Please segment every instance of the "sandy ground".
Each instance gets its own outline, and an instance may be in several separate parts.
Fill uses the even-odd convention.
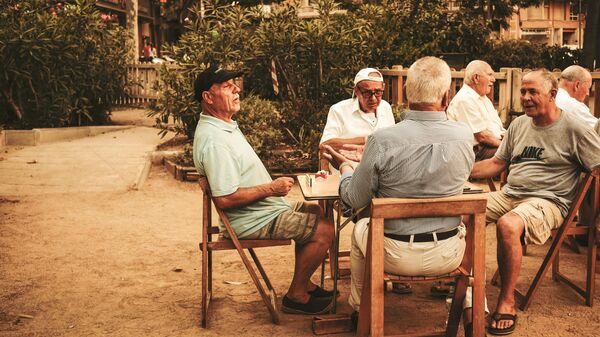
[[[139,190],[57,192],[36,194],[34,185],[28,193],[0,190],[0,336],[311,336],[311,317],[282,314],[281,325],[271,325],[267,311],[236,254],[232,252],[215,252],[214,295],[209,316],[209,329],[200,328],[201,256],[199,252],[201,192],[195,184],[179,182],[168,176],[162,167],[153,167],[143,188]],[[600,336],[600,307],[587,308],[580,297],[546,277],[532,306],[527,312],[520,312],[515,336]],[[413,295],[386,294],[386,332],[413,332],[424,327],[443,327],[445,318],[445,301],[429,297],[429,285],[417,286]],[[291,247],[261,249],[258,253],[280,296],[284,294],[292,275],[293,251]],[[525,261],[520,285],[530,281],[548,245],[541,247],[531,247]],[[562,261],[565,270],[583,280],[584,256],[566,252]],[[489,281],[495,269],[495,226],[489,226],[487,232],[487,272]],[[347,304],[349,280],[340,280],[339,312],[347,313],[351,310]],[[488,284],[488,297],[491,305],[496,303],[498,289]],[[343,232],[342,248],[348,248],[351,227]],[[291,199],[302,199],[295,187],[290,195]],[[596,292],[596,304],[600,299],[600,292]],[[243,284],[226,284],[227,280]]]

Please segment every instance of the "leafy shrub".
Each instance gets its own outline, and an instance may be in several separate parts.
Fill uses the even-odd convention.
[[[572,50],[567,47],[551,46],[544,46],[541,55],[542,62],[544,65],[544,67],[550,70],[557,68],[562,70],[571,65],[576,64],[581,64],[583,59],[583,50],[581,49]]]
[[[239,124],[240,129],[243,133],[250,144],[257,153],[262,154],[282,142],[282,129],[279,122],[282,117],[272,102],[262,99],[255,95],[249,95],[241,101],[241,109],[234,117]]]
[[[180,62],[181,70],[163,68],[162,95],[151,113],[160,121],[171,116],[182,125],[175,130],[192,138],[200,108],[193,100],[193,79],[210,63],[218,62],[223,67],[244,70],[244,91],[274,101],[270,109],[281,111],[280,122],[268,121],[283,131],[283,140],[309,157],[316,167],[318,143],[331,105],[350,96],[356,71],[366,66],[382,67],[396,64],[409,65],[420,56],[453,52],[478,56],[486,51],[488,29],[477,20],[470,20],[460,13],[449,13],[444,0],[436,0],[420,2],[411,0],[385,1],[378,5],[361,5],[358,10],[340,14],[335,0],[316,0],[315,4],[319,17],[311,19],[301,19],[295,5],[285,4],[273,9],[267,16],[256,7],[247,8],[222,0],[210,0],[205,3],[204,16],[200,15],[200,7],[195,7],[193,17],[186,25],[187,31],[177,44],[166,48],[166,54]],[[263,128],[249,127],[246,137],[255,137],[263,160],[267,160],[274,152],[265,150],[277,143],[264,143],[272,131]],[[270,70],[274,64],[279,84],[279,95],[274,94]],[[238,117],[242,130],[245,123],[243,109]],[[265,115],[267,106],[261,103],[256,109]]]
[[[114,99],[123,94],[126,83],[126,70],[129,36],[118,26],[103,22],[92,1],[79,0],[66,3],[55,1],[29,0],[25,1],[0,0],[0,77],[0,123],[21,128],[44,127],[56,127],[106,122]]]
[[[563,69],[571,65],[581,63],[583,53],[582,50],[572,50],[566,47],[550,46],[532,43],[525,40],[507,40],[495,43],[493,47],[488,54],[484,57],[494,69],[500,69],[501,67],[534,68],[544,67],[551,70],[556,68]]]

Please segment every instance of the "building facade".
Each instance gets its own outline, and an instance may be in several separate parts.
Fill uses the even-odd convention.
[[[166,1],[158,0],[96,0],[95,5],[102,14],[102,18],[107,21],[111,21],[129,30],[134,38],[134,47],[131,53],[131,61],[134,63],[144,56],[144,47],[147,42],[155,49],[157,57],[161,52],[161,46],[163,41],[161,24],[163,20],[161,16],[161,5]]]
[[[566,46],[573,49],[583,47],[583,36],[585,28],[585,17],[582,12],[583,7],[580,0],[544,0],[541,5],[527,8],[518,8],[509,21],[510,27],[501,31],[502,38],[523,39],[528,40],[532,42],[558,46]]]

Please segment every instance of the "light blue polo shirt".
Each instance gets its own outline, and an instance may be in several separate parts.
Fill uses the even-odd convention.
[[[213,196],[217,197],[229,195],[236,192],[238,188],[253,187],[259,185],[270,183],[272,179],[263,164],[238,127],[236,122],[229,123],[211,116],[201,114],[195,133],[193,148],[193,158],[195,166],[200,175],[207,177]],[[290,206],[283,197],[268,197],[240,208],[224,210],[237,236],[242,238],[260,229],[284,211],[291,210]],[[219,222],[220,229],[224,232],[224,226]]]

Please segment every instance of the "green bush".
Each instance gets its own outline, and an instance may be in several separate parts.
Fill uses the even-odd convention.
[[[489,53],[483,58],[495,69],[499,69],[502,67],[508,67],[527,68],[531,69],[543,67],[551,70],[556,68],[563,69],[571,65],[581,63],[582,54],[582,50],[572,50],[566,47],[550,46],[534,43],[524,40],[506,40],[495,43]]]
[[[316,0],[315,4],[319,17],[311,19],[301,19],[294,4],[280,5],[267,15],[255,7],[245,7],[222,0],[210,0],[205,3],[204,15],[200,16],[200,7],[196,7],[183,35],[177,44],[166,48],[166,53],[180,62],[181,70],[163,69],[163,82],[160,87],[162,94],[152,112],[159,122],[170,116],[181,124],[175,130],[192,138],[200,108],[193,100],[193,80],[208,64],[217,62],[224,67],[244,70],[244,91],[273,101],[273,110],[281,111],[279,124],[271,119],[270,123],[284,131],[282,136],[285,143],[291,144],[316,164],[318,145],[330,105],[350,96],[356,71],[366,66],[381,67],[397,64],[409,65],[420,56],[445,53],[466,53],[477,56],[486,52],[488,29],[478,21],[470,20],[461,14],[448,12],[444,0],[418,2],[411,0],[385,1],[378,5],[362,5],[355,11],[340,13],[335,0]],[[262,128],[250,127],[245,133],[247,137],[259,140],[269,139],[272,131]],[[264,143],[259,145],[262,159],[267,161],[274,151],[264,151],[277,143]],[[275,96],[271,76],[271,68],[274,63],[279,85],[279,94]],[[245,122],[243,110],[238,117],[242,129]]]
[[[272,102],[262,99],[255,95],[249,95],[241,101],[241,110],[235,115],[234,119],[238,122],[240,129],[254,150],[259,154],[265,154],[268,150],[281,143],[283,138],[281,124],[280,126],[281,115]]]
[[[116,25],[104,23],[96,10],[92,1],[79,0],[66,3],[55,1],[29,0],[25,1],[0,0],[0,84],[0,124],[21,128],[46,127],[57,127],[106,122],[114,100],[124,93],[126,82],[126,69],[129,38],[125,31]]]

